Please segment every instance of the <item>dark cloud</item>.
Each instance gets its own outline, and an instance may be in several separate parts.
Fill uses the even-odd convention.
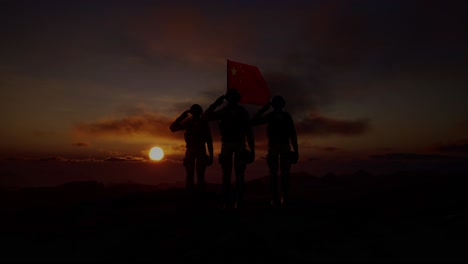
[[[281,95],[286,101],[286,109],[293,114],[301,116],[311,111],[315,111],[318,106],[327,104],[331,102],[331,95],[328,88],[327,90],[320,82],[319,77],[315,76],[314,70],[311,69],[309,73],[297,74],[297,75],[287,72],[268,72],[264,74],[264,77],[270,90],[272,96]]]
[[[96,159],[92,159],[88,158],[78,159],[69,158],[61,156],[46,156],[42,157],[8,157],[3,160],[16,161],[36,161],[47,162],[51,161],[56,162],[84,162],[99,161]]]
[[[75,142],[77,143],[73,143],[72,145],[78,147],[86,147],[90,145],[89,143],[83,142]]]
[[[334,152],[340,150],[339,148],[335,147],[324,147],[322,148],[321,149],[328,152]]]
[[[371,155],[370,158],[373,159],[394,160],[440,160],[451,159],[454,157],[444,155],[434,154],[430,154],[410,153],[386,153],[388,154],[375,155]]]
[[[268,72],[263,74],[271,92],[271,96],[280,95],[286,99],[286,111],[290,112],[297,121],[295,125],[298,133],[324,136],[331,135],[361,135],[368,131],[370,127],[370,122],[366,119],[348,120],[338,119],[322,116],[319,112],[319,108],[330,104],[335,100],[333,95],[329,86],[324,85],[323,76],[318,66],[313,64],[313,60],[308,62],[303,59],[292,59],[287,62],[289,72]],[[200,94],[205,98],[211,98],[208,103],[204,101],[206,105],[214,101],[221,93],[213,90],[205,90]],[[266,140],[265,135],[257,127],[255,135],[257,140]],[[259,110],[259,106],[245,105],[251,114]],[[326,151],[333,151],[329,149]]]
[[[181,133],[172,133],[169,129],[170,124],[175,120],[175,117],[170,118],[157,113],[137,112],[121,118],[109,119],[91,122],[83,122],[74,126],[73,132],[79,136],[92,137],[107,137],[109,136],[127,138],[133,136],[144,135],[176,140],[183,140]],[[331,135],[352,136],[363,134],[369,130],[369,122],[366,120],[345,120],[330,118],[315,114],[307,117],[295,124],[298,134],[304,136],[304,135],[327,136]],[[267,139],[264,126],[259,126],[254,128],[254,135],[258,149],[267,149]],[[215,143],[220,141],[218,122],[210,122],[211,132]],[[321,147],[322,151],[332,152],[340,150],[336,147],[329,147]],[[88,143],[80,141],[72,144],[77,147],[87,147]],[[183,146],[176,146],[177,150],[183,150]]]
[[[57,157],[45,157],[37,158],[23,159],[21,160],[38,161],[48,161],[63,162],[76,163],[95,162],[100,162],[104,161],[102,159],[92,158],[72,158],[60,156],[55,156]]]
[[[438,146],[436,149],[441,152],[454,153],[463,153],[468,154],[468,141],[462,141],[460,142],[449,144]]]
[[[349,136],[362,135],[370,129],[369,120],[347,120],[330,118],[315,114],[305,118],[296,124],[296,129],[298,134],[306,134],[322,136],[337,135]]]
[[[326,146],[312,145],[305,143],[300,147],[303,149],[309,149],[314,151],[314,152],[318,150],[318,151],[329,152],[334,152],[341,151],[342,149],[337,147],[331,146]]]
[[[29,158],[23,157],[9,157],[4,159],[4,160],[15,161],[30,161],[53,162],[60,162],[81,163],[91,162],[93,163],[107,161],[145,161],[147,160],[143,157],[133,156],[112,156],[104,158],[72,158],[60,156],[52,156],[48,157]]]
[[[177,117],[170,118],[159,114],[141,113],[120,118],[91,122],[85,122],[75,125],[73,129],[73,132],[80,136],[100,136],[98,137],[114,136],[123,138],[132,136],[145,135],[164,138],[166,139],[183,140],[183,133],[172,133],[169,128],[169,127],[176,118]],[[209,123],[214,143],[220,139],[218,122],[211,122]],[[256,140],[262,141],[266,138],[265,133],[258,133]],[[185,150],[185,144],[174,146],[175,150]]]
[[[58,156],[56,157],[48,157],[40,158],[37,160],[42,161],[58,161],[65,162],[70,160],[64,157]]]
[[[142,161],[147,161],[142,157],[136,157],[130,156],[126,156],[124,157],[108,157],[104,159],[104,161],[117,162],[128,162],[137,161],[141,162]]]
[[[169,127],[173,120],[161,115],[145,113],[146,114],[138,114],[116,119],[111,119],[87,123],[83,123],[77,124],[74,128],[75,132],[89,135],[100,136],[121,136],[146,135],[157,136],[169,138],[175,137],[170,131]]]

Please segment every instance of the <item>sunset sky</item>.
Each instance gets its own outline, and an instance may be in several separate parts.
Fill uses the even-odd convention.
[[[200,103],[204,109],[226,90],[226,59],[258,66],[274,95],[282,95],[287,101],[286,110],[292,113],[299,135],[301,162],[318,159],[369,159],[465,157],[468,152],[468,25],[466,1],[223,1],[139,1],[4,1],[0,3],[0,122],[0,157],[34,158],[57,157],[82,159],[130,156],[145,157],[152,146],[162,146],[167,158],[178,160],[184,152],[183,133],[170,133],[169,124],[193,103]],[[261,159],[265,149],[265,127],[258,127],[255,132]],[[215,123],[212,129],[216,139],[215,153],[219,153],[219,137]],[[252,114],[261,107],[247,106]]]

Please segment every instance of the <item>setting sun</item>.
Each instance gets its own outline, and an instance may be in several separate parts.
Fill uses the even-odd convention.
[[[154,147],[150,149],[149,154],[149,158],[152,160],[159,161],[164,157],[164,153],[162,149],[159,147]]]

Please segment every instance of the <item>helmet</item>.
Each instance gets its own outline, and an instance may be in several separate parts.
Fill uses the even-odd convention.
[[[278,108],[280,109],[284,108],[286,103],[283,97],[281,96],[274,96],[271,103],[273,108],[278,109]]]
[[[195,104],[191,106],[190,110],[190,114],[193,116],[200,116],[203,112],[202,107],[200,105],[196,104]]]
[[[226,100],[230,103],[238,103],[240,101],[241,97],[240,93],[235,89],[228,89],[225,96]]]

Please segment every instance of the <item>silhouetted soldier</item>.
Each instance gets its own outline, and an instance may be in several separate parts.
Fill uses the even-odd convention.
[[[244,176],[246,165],[253,162],[255,157],[255,149],[253,135],[248,112],[246,109],[238,104],[240,100],[240,93],[233,89],[229,89],[225,95],[218,98],[207,110],[204,114],[205,118],[210,121],[215,120],[220,120],[219,126],[222,139],[222,145],[221,152],[219,156],[219,162],[222,168],[223,174],[223,182],[224,208],[231,207],[231,178],[234,156],[234,169],[236,177],[235,208],[239,207],[242,201],[242,197],[244,185]],[[217,111],[214,110],[223,103],[225,98],[228,104],[223,108]],[[246,137],[250,151],[246,151]]]
[[[183,113],[171,124],[170,129],[173,132],[184,130],[186,131],[184,135],[186,144],[186,151],[183,163],[186,169],[186,189],[193,192],[194,186],[194,174],[196,169],[197,177],[197,183],[199,191],[203,192],[205,188],[205,181],[204,176],[206,167],[211,165],[213,161],[213,146],[211,133],[207,121],[200,118],[203,111],[201,106],[195,103],[191,108]],[[205,142],[208,148],[209,156],[207,156]],[[191,118],[187,119],[189,113],[191,114]]]
[[[288,197],[289,185],[289,177],[291,165],[297,163],[298,159],[298,149],[297,136],[292,118],[289,113],[283,111],[285,104],[285,100],[280,96],[274,96],[272,102],[265,105],[254,117],[252,121],[253,125],[267,124],[268,148],[267,161],[270,172],[272,199],[272,205],[275,206],[278,204],[278,170],[280,167],[281,175],[281,183],[280,187],[281,193],[281,204],[284,204]],[[273,107],[273,111],[265,115],[264,114],[271,106]],[[293,152],[291,152],[291,146],[292,144]]]

